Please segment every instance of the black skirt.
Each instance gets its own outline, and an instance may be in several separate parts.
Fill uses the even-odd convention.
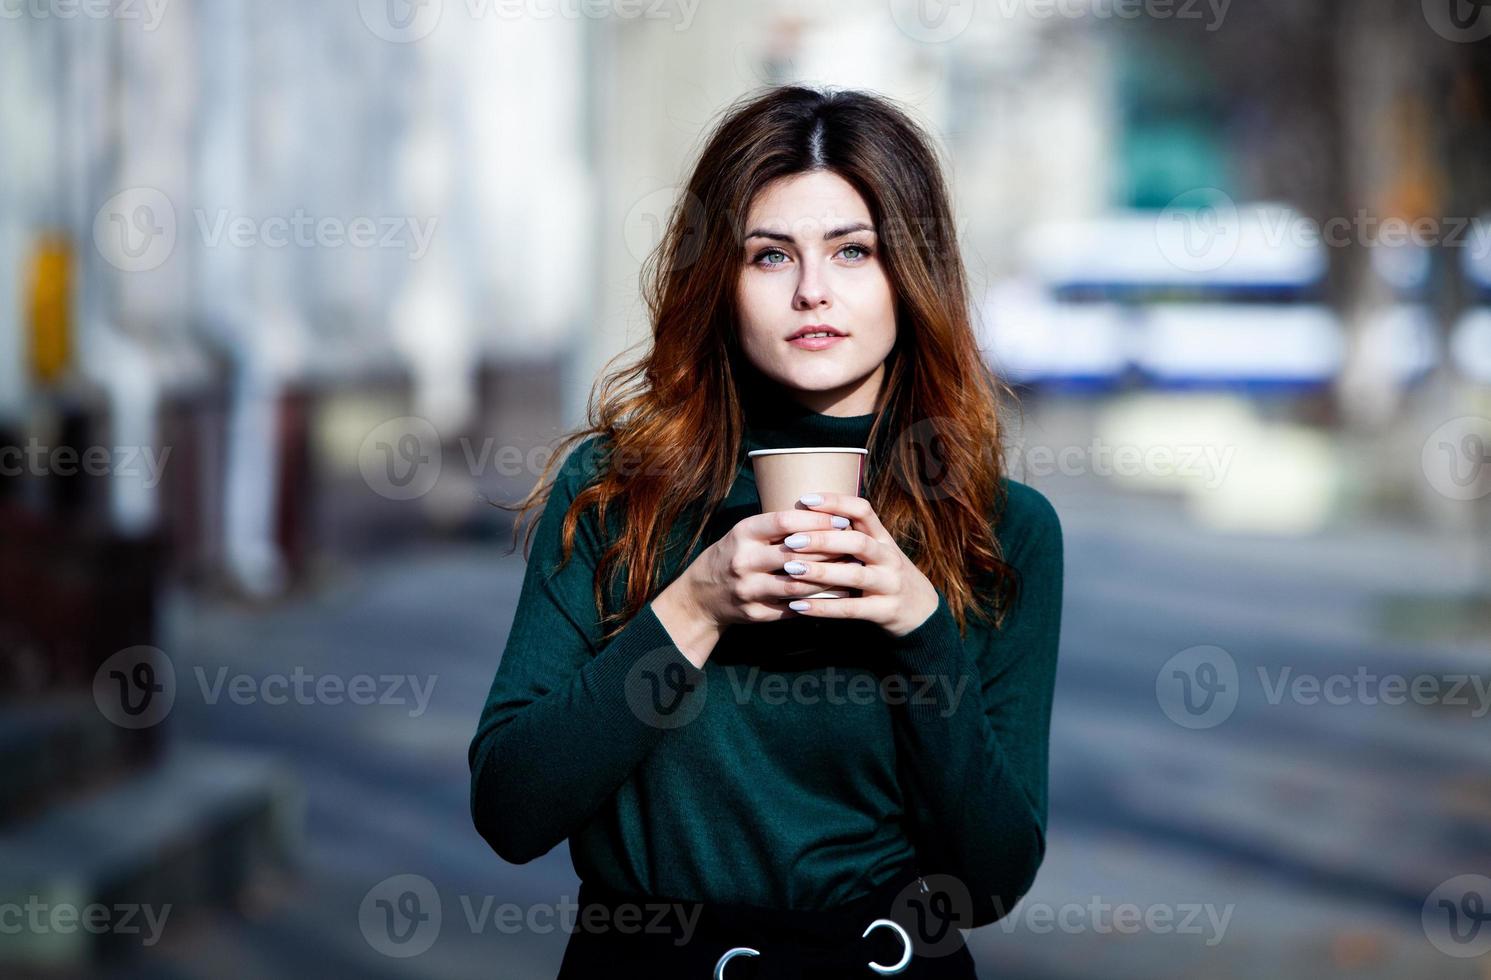
[[[609,977],[661,977],[682,980],[798,980],[872,980],[880,975],[919,980],[977,980],[974,963],[955,924],[935,914],[940,907],[915,871],[905,871],[870,893],[835,909],[806,911],[761,908],[756,906],[693,902],[619,892],[583,881],[578,894],[579,908],[557,980],[592,980]]]

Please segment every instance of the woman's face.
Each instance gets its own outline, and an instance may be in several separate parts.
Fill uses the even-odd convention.
[[[778,179],[761,190],[750,205],[745,225],[744,254],[736,295],[741,346],[753,365],[803,405],[820,413],[844,416],[872,413],[885,374],[884,363],[896,340],[895,300],[866,202],[848,181],[829,171],[812,171]],[[844,335],[822,350],[812,350],[789,341],[802,327],[822,325]]]

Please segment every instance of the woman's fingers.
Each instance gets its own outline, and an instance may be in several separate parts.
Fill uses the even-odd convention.
[[[892,537],[885,528],[867,499],[862,497],[828,492],[822,492],[804,499],[821,498],[822,503],[812,504],[803,503],[814,512],[841,515],[849,518],[855,528],[882,542],[893,541]]]
[[[870,565],[883,558],[885,545],[860,530],[821,530],[795,532],[784,539],[782,543],[790,552],[827,552],[837,555],[853,555]]]
[[[840,557],[838,553],[827,551],[796,551],[782,546],[782,541],[793,534],[805,531],[830,530],[846,525],[849,519],[805,510],[762,513],[746,518],[737,524],[736,529],[741,538],[738,550],[738,566],[743,571],[779,572],[786,561],[794,557],[800,557],[807,560],[828,561]]]
[[[819,591],[819,587],[835,586],[856,589],[865,592],[880,592],[880,578],[882,570],[852,560],[833,562],[812,562],[795,559],[785,563],[784,571],[794,579],[808,583],[815,587],[805,592],[788,594],[809,594],[813,591]]]
[[[830,562],[842,558],[842,555],[826,552],[801,552],[788,548],[777,546],[774,550],[771,558],[770,571],[781,571],[787,562],[795,560],[810,562]]]
[[[863,597],[852,597],[790,600],[789,608],[808,617],[831,619],[857,619],[878,622],[885,612],[887,597],[867,595]]]
[[[848,528],[849,518],[808,510],[789,510],[768,512],[747,517],[737,524],[738,531],[754,541],[767,544],[780,541],[791,534],[807,531]]]

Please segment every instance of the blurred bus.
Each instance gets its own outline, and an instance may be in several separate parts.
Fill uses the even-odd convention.
[[[1471,246],[1465,249],[1462,259],[1464,275],[1470,289],[1471,305],[1451,332],[1449,357],[1457,372],[1464,377],[1491,386],[1491,253]],[[1491,214],[1480,219],[1484,228],[1491,219]]]
[[[1103,389],[1135,384],[1147,387],[1305,391],[1329,385],[1341,372],[1346,358],[1346,335],[1340,317],[1324,302],[1327,246],[1297,212],[1278,204],[1234,205],[1223,195],[1198,207],[1128,212],[1089,221],[1049,223],[1032,230],[1022,257],[1025,276],[999,283],[989,291],[982,312],[983,345],[992,364],[1009,380],[1040,387]],[[1414,251],[1373,257],[1394,298],[1366,327],[1399,383],[1410,384],[1424,376],[1434,363],[1432,322],[1422,301],[1428,253]]]

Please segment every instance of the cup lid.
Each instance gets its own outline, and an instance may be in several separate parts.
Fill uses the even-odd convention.
[[[754,450],[747,453],[748,457],[753,457],[777,454],[802,453],[854,453],[868,456],[868,449],[849,447],[795,447],[793,448],[771,449]]]

